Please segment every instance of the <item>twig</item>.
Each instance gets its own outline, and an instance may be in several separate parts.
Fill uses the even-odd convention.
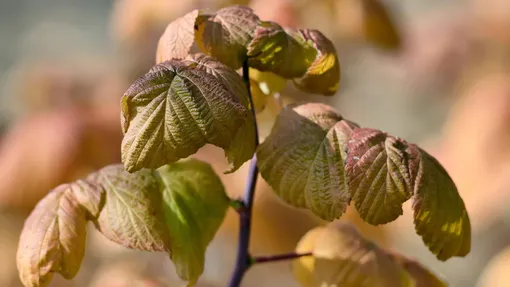
[[[252,264],[264,263],[271,262],[275,262],[287,260],[291,260],[296,259],[301,257],[312,256],[311,252],[307,253],[300,254],[294,253],[276,255],[266,256],[255,257],[251,259]]]
[[[249,268],[252,261],[249,252],[249,242],[251,230],[251,218],[253,202],[258,174],[257,159],[255,154],[251,161],[246,185],[242,202],[244,208],[238,209],[240,220],[240,225],[237,255],[235,267],[227,286],[232,287],[239,287],[245,273]],[[243,79],[248,90],[250,104],[253,115],[255,118],[255,113],[253,101],[250,88],[249,69],[247,61],[243,62]],[[259,144],[257,123],[255,122],[254,126],[255,132],[255,148]]]

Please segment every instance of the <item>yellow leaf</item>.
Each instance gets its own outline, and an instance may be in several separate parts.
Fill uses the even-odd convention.
[[[465,256],[470,252],[471,244],[471,227],[469,218],[463,200],[459,195],[456,187],[451,178],[438,161],[421,149],[420,162],[415,185],[415,190],[413,207],[414,211],[414,221],[417,233],[422,237],[424,242],[440,261],[446,260],[453,256]]]
[[[292,262],[292,268],[294,276],[302,286],[307,287],[329,286],[356,287],[407,287],[430,286],[447,286],[419,264],[413,264],[411,269],[407,266],[410,260],[401,256],[395,255],[379,247],[373,243],[363,238],[354,226],[346,223],[335,222],[323,227],[318,227],[308,232],[299,242],[296,250],[297,254],[312,253],[312,256],[302,257]]]
[[[248,51],[249,66],[261,71],[274,73],[284,78],[294,78],[303,76],[306,72],[309,66],[315,61],[317,53],[310,43],[304,39],[297,29],[285,29],[276,23],[272,22],[264,22],[256,27],[253,39],[248,46]]]
[[[273,73],[269,72],[262,72],[256,69],[250,68],[249,70],[250,78],[258,83],[260,88],[263,93],[267,95],[271,95],[276,93],[280,93],[285,88],[286,84],[286,80],[283,78]]]
[[[335,47],[332,42],[328,39],[320,32],[316,30],[305,29],[300,31],[304,38],[312,42],[317,52],[317,58],[307,70],[305,75],[302,78],[294,80],[296,87],[306,92],[311,93],[327,95],[334,95],[338,89],[340,81],[340,66]]]
[[[262,91],[260,87],[260,83],[250,79],[250,85],[253,102],[256,113],[260,113],[261,112],[265,109],[268,99],[268,95]]]

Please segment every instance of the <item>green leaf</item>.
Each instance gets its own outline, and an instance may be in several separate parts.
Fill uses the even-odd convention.
[[[317,53],[312,44],[302,37],[298,30],[289,29],[285,30],[279,25],[273,22],[263,22],[256,27],[255,34],[252,41],[249,44],[248,48],[249,66],[261,71],[274,73],[285,78],[294,78],[303,76],[312,63],[316,60]]]
[[[176,267],[177,272],[181,279],[186,280],[193,284],[203,272],[206,248],[212,239],[223,221],[229,202],[222,183],[209,164],[194,159],[190,159],[163,166],[156,170],[143,169],[134,173],[127,173],[121,164],[107,167],[90,176],[89,180],[102,187],[106,195],[105,203],[95,223],[97,228],[109,239],[128,248],[150,251],[163,251],[168,252]]]
[[[188,57],[185,62],[189,65],[195,65],[195,68],[205,71],[214,76],[226,86],[232,94],[237,95],[241,103],[247,110],[251,110],[246,86],[239,74],[227,66],[215,60],[211,57],[201,54],[196,54]],[[252,113],[248,112],[245,123],[240,127],[230,146],[225,151],[230,167],[227,173],[235,172],[243,163],[252,158],[255,151],[255,119]]]
[[[48,286],[55,272],[60,273],[65,279],[72,279],[78,271],[84,255],[86,236],[86,211],[79,206],[73,193],[72,189],[82,187],[64,184],[51,191],[44,199],[40,201],[25,222],[20,238],[17,254],[17,265],[22,283],[28,287]]]
[[[348,155],[345,168],[349,179],[349,189],[356,207],[361,217],[367,222],[374,225],[387,223],[394,220],[403,213],[401,205],[413,195],[412,165],[417,167],[417,163],[409,158],[408,153],[415,155],[418,151],[415,145],[410,146],[404,141],[377,130],[364,128],[355,130],[347,147]]]
[[[182,59],[187,56],[195,40],[195,33],[194,26],[198,16],[199,18],[200,10],[194,10],[179,18],[178,18],[169,24],[160,38],[158,44],[156,56],[156,62],[159,63],[169,60],[176,59]]]
[[[180,277],[193,283],[203,272],[206,248],[215,235],[223,220],[229,205],[229,199],[226,194],[222,183],[213,170],[208,164],[195,160],[188,160],[159,168],[156,172],[163,198],[163,211],[166,223],[172,238],[170,249],[171,257],[176,266],[177,271]]]
[[[119,164],[106,167],[89,176],[88,180],[100,186],[105,194],[105,204],[94,222],[97,228],[109,239],[114,242],[129,248],[147,251],[169,251],[172,242],[162,215],[161,196],[158,183],[152,171],[145,169],[132,174],[125,171],[123,165]]]
[[[247,119],[249,111],[240,103],[240,98],[236,95],[218,78],[200,69],[185,65],[179,61],[167,61],[152,68],[147,74],[136,81],[126,92],[121,100],[122,116],[122,123],[124,138],[122,144],[122,159],[127,171],[132,172],[145,168],[157,168],[165,164],[174,162],[193,154],[200,148],[208,143],[218,146],[226,150],[230,148],[233,140]]]
[[[424,151],[420,149],[419,163],[419,167],[415,183],[414,204],[413,202],[414,216],[414,221],[417,233],[422,237],[424,242],[432,252],[436,255],[438,259],[443,261],[448,259],[453,256],[464,256],[469,253],[471,246],[471,230],[470,221],[463,201],[458,192],[454,183],[448,174],[438,161]]]
[[[341,216],[349,203],[351,197],[348,191],[344,168],[344,162],[346,155],[347,141],[352,131],[357,125],[344,119],[334,110],[327,105],[316,103],[287,106],[279,115],[269,135],[257,150],[258,165],[262,176],[272,187],[279,197],[291,205],[308,209],[321,218],[327,220],[332,220]]]
[[[401,287],[436,286],[447,286],[433,274],[417,263],[413,264],[411,260],[382,249],[373,243],[363,238],[354,226],[346,223],[335,222],[323,227],[318,227],[308,232],[299,242],[296,251],[299,254],[312,252],[313,256],[302,257],[292,262],[293,275],[304,286],[308,287],[323,286],[344,286],[349,287],[364,286]]]
[[[320,32],[316,30],[305,29],[303,30],[299,30],[303,38],[313,43],[314,47],[317,51],[317,57],[313,63],[308,68],[305,75],[302,78],[294,80],[295,86],[304,92],[327,95],[333,95],[337,92],[340,81],[340,66],[335,47],[334,47],[333,43]]]
[[[196,36],[198,45],[203,52],[213,57],[228,66],[234,69],[240,68],[246,59],[248,45],[252,39],[254,31],[260,21],[250,8],[242,6],[231,6],[218,10],[216,13],[205,20],[198,23]]]

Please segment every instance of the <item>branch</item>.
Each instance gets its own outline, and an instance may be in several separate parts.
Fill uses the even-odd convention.
[[[287,260],[291,260],[296,259],[302,257],[310,256],[314,255],[311,252],[307,253],[299,254],[295,253],[283,254],[278,255],[266,256],[255,257],[251,259],[252,264],[264,263],[271,262],[275,262]]]
[[[246,185],[242,202],[244,208],[238,209],[240,220],[240,225],[237,256],[235,267],[227,286],[230,287],[239,287],[245,273],[249,268],[251,264],[251,257],[249,253],[249,243],[251,228],[251,218],[253,202],[258,174],[257,159],[255,154],[251,161]],[[248,90],[250,104],[253,115],[255,118],[255,111],[250,87],[249,70],[247,59],[243,64],[243,79]],[[258,130],[256,120],[253,128],[255,129],[255,147],[259,145]]]

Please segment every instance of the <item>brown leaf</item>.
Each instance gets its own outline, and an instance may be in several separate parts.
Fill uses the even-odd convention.
[[[356,129],[348,143],[348,156],[345,167],[349,180],[349,189],[356,207],[362,218],[369,223],[374,225],[383,224],[394,220],[403,213],[402,204],[413,196],[414,186],[413,176],[415,176],[418,164],[416,160],[417,148],[401,140],[375,129]],[[414,155],[414,160],[409,154]]]
[[[195,40],[195,29],[194,31],[195,22],[200,13],[200,10],[194,10],[175,20],[168,25],[165,31],[159,40],[156,56],[156,62],[159,63],[169,60],[176,59],[182,59],[187,56]]]
[[[71,184],[65,184],[57,187],[37,205],[35,209],[26,221],[21,235],[17,255],[17,264],[21,280],[25,286],[48,286],[55,272],[62,274],[65,279],[72,279],[78,271],[84,255],[86,236],[86,213],[78,204],[71,189],[76,188]]]

